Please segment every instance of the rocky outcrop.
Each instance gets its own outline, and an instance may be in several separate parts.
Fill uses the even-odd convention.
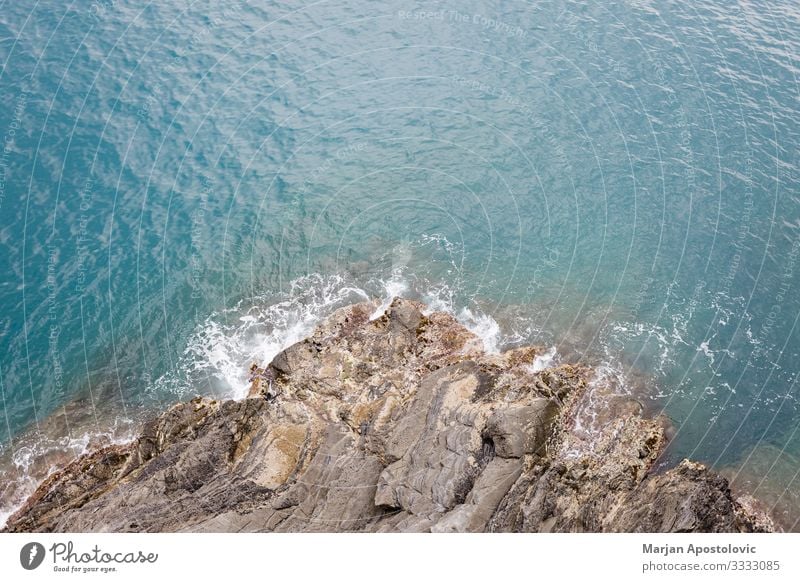
[[[200,398],[179,405],[145,425],[137,439],[127,445],[107,447],[83,457],[49,477],[7,524],[8,531],[429,531],[437,532],[528,531],[770,531],[772,522],[751,503],[734,500],[725,479],[689,460],[666,472],[654,473],[653,466],[665,444],[666,420],[645,418],[635,400],[611,392],[587,367],[564,365],[541,370],[534,363],[543,350],[529,346],[498,354],[484,353],[481,340],[445,313],[427,313],[422,304],[397,298],[384,314],[372,319],[376,304],[366,302],[338,310],[308,338],[288,348],[263,367],[254,365],[251,394],[245,400],[221,402]]]

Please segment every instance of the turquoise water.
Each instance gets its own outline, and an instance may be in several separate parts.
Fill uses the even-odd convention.
[[[798,418],[800,236],[799,99],[800,9],[790,0],[747,2],[443,2],[429,3],[338,1],[307,3],[55,1],[1,3],[0,15],[0,329],[0,443],[18,466],[28,466],[34,441],[71,438],[125,423],[191,394],[242,395],[249,361],[269,358],[339,304],[397,294],[419,297],[454,313],[497,349],[528,341],[556,347],[556,359],[584,359],[622,391],[634,392],[673,419],[677,430],[665,464],[685,455],[735,471],[764,449],[778,452],[758,484],[778,490],[796,485],[800,462]]]

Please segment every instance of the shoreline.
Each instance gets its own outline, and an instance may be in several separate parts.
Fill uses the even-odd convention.
[[[4,526],[8,518],[13,515],[49,476],[62,470],[85,455],[90,454],[110,445],[127,443],[134,440],[148,415],[144,413],[127,416],[117,414],[112,410],[106,411],[106,417],[100,421],[85,414],[85,397],[78,397],[43,419],[35,426],[28,428],[16,435],[13,446],[0,453],[0,529]],[[148,416],[157,416],[164,411],[152,410]],[[85,421],[76,423],[75,418]]]
[[[103,400],[88,392],[79,393],[37,423],[33,421],[13,437],[14,446],[0,456],[0,475],[8,475],[12,479],[0,493],[0,529],[4,526],[7,518],[14,514],[49,476],[64,469],[84,455],[91,455],[107,445],[123,445],[133,441],[146,422],[158,417],[185,400],[180,398],[157,406],[141,406],[129,412],[117,399],[117,388],[107,387],[107,396],[116,403],[113,407],[103,409],[100,418],[91,412],[89,399]],[[404,279],[382,281],[387,293],[383,298],[376,296],[366,300],[367,292],[349,279],[349,275],[326,278],[316,275],[309,276],[311,285],[302,285],[300,314],[305,313],[305,320],[298,321],[302,333],[289,329],[278,334],[301,341],[336,310],[365,301],[371,303],[376,310],[372,316],[388,309],[393,299],[390,291],[410,291]],[[509,335],[500,328],[521,321],[523,326],[529,324],[531,306],[513,304],[499,305],[487,299],[479,302],[477,311],[465,310],[460,311],[437,295],[432,303],[426,303],[425,311],[444,310],[481,338],[485,348],[500,352],[529,344],[515,330]],[[553,345],[543,357],[552,352],[554,361],[586,356],[573,339],[560,341],[558,353]],[[640,401],[648,415],[656,416],[661,412],[656,406],[647,406],[654,401],[648,396]],[[199,392],[187,391],[185,398],[199,396],[220,400],[213,389]],[[238,400],[247,397],[247,391],[230,386],[231,393],[222,399]],[[314,315],[314,323],[309,323],[307,308],[302,302],[309,300],[314,309],[322,312]],[[292,299],[284,298],[272,306],[285,310]],[[325,300],[318,304],[316,286],[321,286]],[[554,332],[539,330],[549,340],[554,341]],[[12,460],[21,452],[25,458],[22,464]],[[414,301],[418,301],[422,290],[413,290]],[[596,334],[596,330],[588,327],[584,332],[590,335]],[[642,388],[646,383],[643,375],[638,381]],[[250,319],[249,310],[244,310],[245,318]],[[2,503],[10,497],[15,500],[11,503]],[[246,376],[246,368],[242,366],[242,375]],[[497,322],[498,312],[503,314]]]
[[[649,494],[664,503],[680,503],[674,492],[688,488],[727,508],[718,519],[686,507],[678,513],[702,531],[770,531],[773,526],[754,500],[735,501],[723,479],[699,464],[686,461],[662,472],[652,471],[666,444],[666,418],[648,419],[640,402],[597,385],[592,369],[566,364],[546,367],[546,348],[518,347],[502,353],[487,353],[481,339],[447,314],[427,311],[423,304],[395,298],[382,316],[373,319],[374,301],[339,308],[308,337],[254,368],[249,398],[221,402],[200,397],[177,405],[145,424],[133,442],[98,449],[52,474],[8,521],[10,531],[96,531],[97,526],[120,531],[228,531],[245,507],[264,518],[280,515],[287,531],[398,531],[628,531],[640,526],[672,531],[675,525],[661,515],[639,515],[636,508]],[[292,512],[309,503],[309,484],[316,482],[330,488],[333,481],[358,499],[356,511],[345,498],[305,507],[314,518],[299,522]],[[544,476],[558,485],[548,493],[563,505],[555,514],[541,505],[538,519],[513,517],[530,492],[545,487]],[[160,487],[175,494],[179,506],[190,501],[195,492],[211,487],[220,507],[153,512],[164,500],[153,492]],[[350,484],[345,474],[331,475],[315,464],[318,455],[362,467],[361,482],[370,486]],[[143,476],[171,456],[179,472],[150,482]],[[127,488],[138,490],[143,506],[120,512],[118,495]],[[575,470],[586,490],[572,495],[560,481]],[[617,499],[618,506],[593,516],[582,515],[599,500]],[[83,491],[79,499],[61,497],[59,491],[71,485]],[[447,468],[427,476],[426,465],[436,459]],[[455,439],[442,451],[434,444],[442,439]],[[232,436],[219,430],[233,422],[237,428]],[[429,427],[420,419],[445,415]],[[419,479],[428,484],[417,492],[411,484]],[[406,434],[417,432],[417,440],[409,444]],[[105,515],[104,522],[91,515],[97,511]],[[176,452],[201,447],[194,454]]]

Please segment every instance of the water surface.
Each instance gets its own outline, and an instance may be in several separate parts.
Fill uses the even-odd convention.
[[[560,358],[584,358],[622,390],[634,391],[674,419],[677,431],[665,463],[688,455],[739,476],[783,512],[800,467],[797,396],[800,223],[798,148],[798,68],[800,12],[790,0],[745,2],[435,2],[431,3],[340,1],[306,3],[77,1],[3,2],[0,11],[0,312],[0,441],[7,471],[28,472],[32,456],[54,445],[73,454],[101,432],[120,439],[141,415],[193,394],[241,395],[250,361],[268,359],[338,305],[396,294],[418,297],[456,314],[497,349],[529,341],[555,347]]]

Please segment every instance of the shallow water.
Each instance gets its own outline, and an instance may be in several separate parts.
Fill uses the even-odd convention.
[[[67,438],[125,422],[195,393],[229,396],[243,393],[249,362],[268,359],[340,304],[398,294],[418,297],[456,314],[495,349],[530,341],[556,347],[557,358],[584,358],[614,378],[619,390],[637,391],[675,420],[676,432],[667,463],[687,455],[727,470],[750,472],[753,450],[783,451],[785,463],[772,463],[776,487],[800,469],[797,390],[800,227],[798,139],[800,12],[793,2],[597,2],[441,2],[430,5],[326,1],[261,6],[177,1],[164,5],[111,0],[48,2],[3,4],[0,13],[0,308],[0,442],[7,459],[32,435],[55,438],[41,426],[60,413]],[[103,413],[79,419],[67,407],[78,397]]]

